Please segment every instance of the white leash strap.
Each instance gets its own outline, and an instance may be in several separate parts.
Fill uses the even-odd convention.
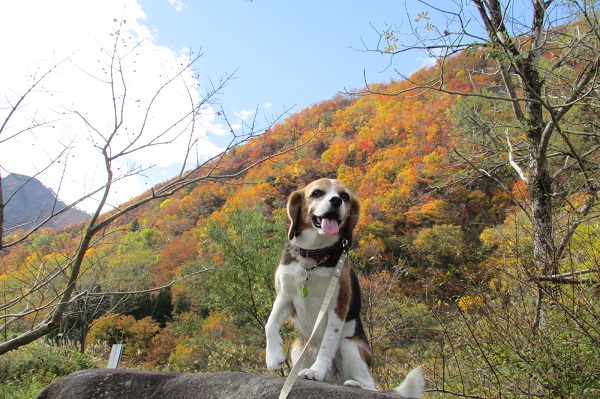
[[[279,399],[286,399],[289,394],[294,383],[298,376],[306,350],[313,340],[318,328],[328,309],[335,289],[336,289],[338,282],[348,256],[345,250],[344,250],[337,263],[334,270],[321,307],[311,334],[302,351],[297,361],[290,372],[279,395]]]

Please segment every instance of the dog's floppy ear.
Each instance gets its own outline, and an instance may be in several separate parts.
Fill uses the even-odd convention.
[[[360,211],[360,202],[355,198],[353,196],[350,202],[350,207],[349,211],[348,218],[342,227],[341,238],[348,240],[348,245],[351,247],[353,243],[353,232],[358,223],[359,219]]]
[[[304,190],[299,190],[292,193],[288,199],[287,208],[287,212],[290,219],[291,223],[288,234],[288,239],[291,240],[297,235],[296,231],[300,223],[301,214],[302,210],[302,205],[304,194]]]

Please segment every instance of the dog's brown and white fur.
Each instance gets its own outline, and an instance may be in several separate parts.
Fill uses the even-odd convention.
[[[360,206],[358,201],[342,182],[337,180],[321,179],[311,183],[303,189],[293,192],[288,199],[287,210],[291,222],[287,243],[275,275],[277,294],[266,328],[266,359],[268,370],[273,371],[281,369],[285,356],[279,331],[286,319],[291,316],[299,337],[292,350],[292,363],[296,363],[305,344],[311,334],[335,265],[343,251],[352,244],[354,229],[358,222]],[[372,353],[360,319],[361,298],[358,277],[347,263],[344,268],[327,313],[314,339],[315,344],[308,348],[298,378],[302,378],[376,390],[374,380],[369,371]],[[410,372],[402,384],[392,392],[405,397],[420,398],[423,390],[423,378],[419,367]],[[307,295],[303,297],[301,290],[302,284],[307,284]]]

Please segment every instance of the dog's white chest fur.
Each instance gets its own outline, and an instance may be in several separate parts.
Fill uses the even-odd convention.
[[[305,339],[311,335],[314,326],[333,272],[334,268],[317,267],[309,272],[309,280],[306,281],[306,271],[304,266],[299,262],[293,262],[289,264],[279,267],[276,276],[276,283],[278,286],[279,294],[287,298],[292,301],[295,311],[292,315],[292,319],[296,327]],[[322,323],[316,335],[317,340],[321,340],[327,323]],[[307,284],[306,293],[306,297],[302,297],[301,288],[303,284]],[[339,287],[334,291],[333,298],[337,296]]]

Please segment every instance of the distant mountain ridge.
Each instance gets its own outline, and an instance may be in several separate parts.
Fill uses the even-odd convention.
[[[2,200],[5,204],[4,215],[4,231],[9,231],[15,229],[27,229],[39,223],[48,217],[52,211],[57,212],[67,206],[64,202],[57,198],[56,194],[49,188],[45,186],[37,179],[18,174],[11,174],[2,178]],[[91,216],[78,209],[72,208],[50,220],[43,226],[56,230],[85,220]]]

